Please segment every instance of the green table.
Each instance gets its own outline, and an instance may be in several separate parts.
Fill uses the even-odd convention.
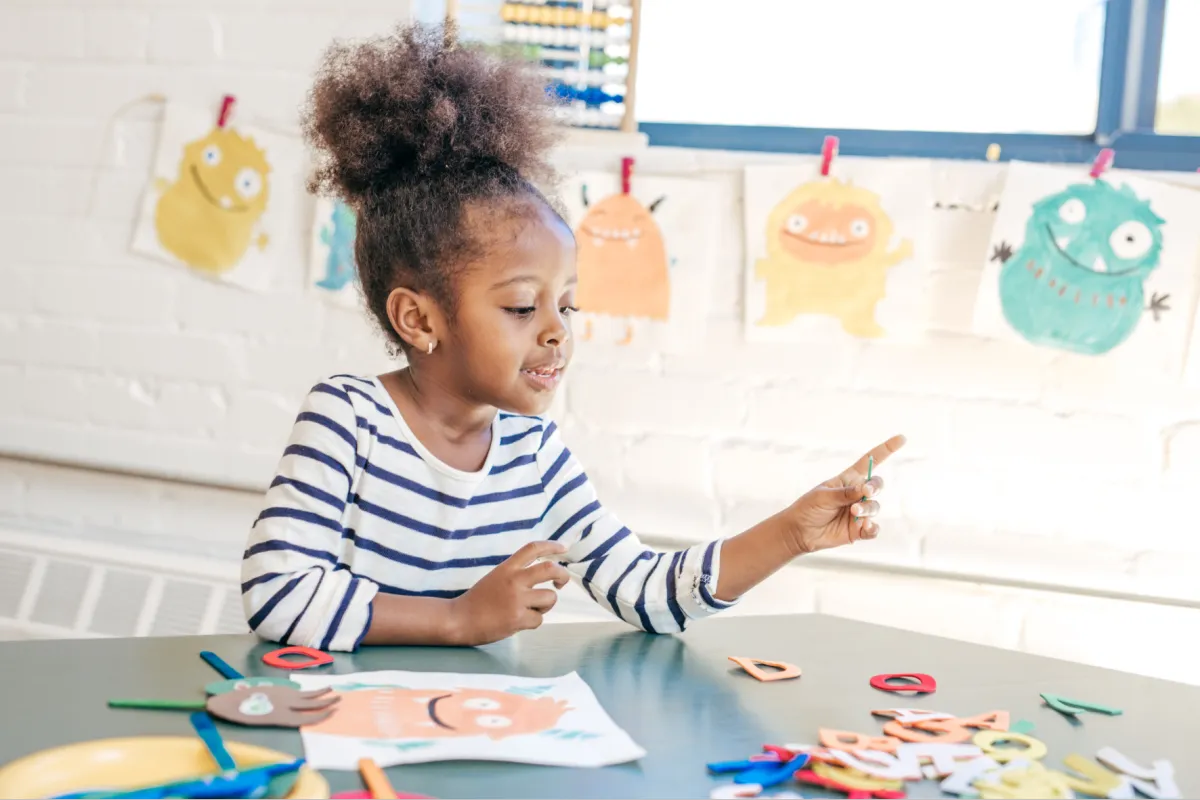
[[[570,769],[495,763],[435,763],[388,769],[395,788],[445,798],[487,797],[704,798],[719,781],[707,775],[706,762],[747,757],[765,743],[816,742],[818,727],[878,733],[882,724],[869,710],[890,707],[918,707],[967,716],[998,709],[1035,725],[1034,735],[1050,747],[1044,763],[1056,769],[1072,751],[1091,757],[1102,747],[1111,745],[1142,764],[1161,758],[1172,760],[1183,797],[1200,794],[1200,767],[1191,755],[1200,740],[1200,688],[819,615],[706,619],[679,636],[650,636],[616,623],[550,625],[483,649],[365,648],[356,654],[341,654],[322,671],[340,673],[385,669],[554,676],[576,670],[588,682],[607,711],[649,753],[641,762],[601,769]],[[129,735],[190,735],[187,712],[108,709],[105,700],[118,697],[199,698],[217,675],[197,654],[210,649],[247,675],[280,673],[260,662],[261,655],[275,647],[247,635],[0,643],[0,674],[5,679],[0,727],[0,765],[34,751],[78,741]],[[871,675],[922,671],[938,679],[937,693],[915,699],[870,688]],[[804,670],[801,679],[774,683],[756,682],[726,659],[733,655],[796,663]],[[225,736],[302,755],[299,732],[221,725]],[[1040,691],[1123,708],[1121,717],[1081,714],[1077,723],[1042,705]],[[356,773],[326,772],[333,791],[362,788]],[[908,797],[941,797],[935,783],[908,784]],[[811,787],[799,791],[806,796],[837,794]],[[1118,646],[1139,646],[1132,635]]]

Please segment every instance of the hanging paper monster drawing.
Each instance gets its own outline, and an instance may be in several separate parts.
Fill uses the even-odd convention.
[[[631,158],[622,161],[622,193],[608,196],[593,205],[589,202],[586,183],[581,189],[581,200],[588,211],[576,229],[578,281],[576,301],[580,309],[589,313],[628,319],[667,320],[670,312],[670,275],[665,241],[654,216],[655,211],[665,198],[660,197],[646,207],[630,193]],[[633,323],[628,321],[621,344],[628,344],[633,338]],[[591,326],[587,324],[583,339],[591,338]]]
[[[356,215],[341,199],[318,198],[315,209],[310,258],[310,285],[323,296],[341,305],[350,306],[358,301],[356,265],[354,254],[356,227]]]
[[[329,219],[321,230],[321,240],[329,249],[325,264],[325,274],[315,285],[334,291],[344,288],[353,279],[355,271],[354,250],[356,219],[352,211],[341,201],[335,201]]]
[[[392,671],[342,675],[297,675],[292,678],[308,690],[332,688],[340,698],[332,715],[300,729],[309,765],[319,769],[354,769],[359,758],[369,754],[382,765],[461,759],[508,761],[578,767],[603,766],[638,759],[645,753],[606,714],[587,685],[574,673],[557,678],[535,679],[498,675],[396,672]]]
[[[573,301],[580,311],[574,326],[581,341],[670,351],[685,348],[704,334],[709,305],[720,197],[713,186],[700,180],[642,175],[632,178],[633,159],[623,159],[621,173],[593,172],[567,174],[560,191],[576,239],[578,283]]]
[[[274,243],[288,223],[281,213],[292,204],[279,189],[280,164],[298,169],[301,151],[298,143],[246,126],[235,126],[204,111],[169,102],[163,121],[154,175],[146,194],[132,245],[134,250],[187,266],[210,277],[254,288],[266,288]],[[285,170],[284,183],[290,183],[292,170]]]
[[[1008,242],[1001,242],[996,253],[1002,264],[999,285],[1001,305],[1006,321],[1029,342],[1093,355],[1104,354],[1127,340],[1148,310],[1157,320],[1167,310],[1166,297],[1154,296],[1148,309],[1145,305],[1144,282],[1158,265],[1162,247],[1162,219],[1125,184],[1118,189],[1101,178],[1087,183],[1076,183],[1035,203],[1025,227],[1024,241],[1014,253]]]
[[[747,257],[747,334],[751,339],[824,337],[836,333],[862,339],[899,336],[921,329],[924,302],[902,309],[894,303],[902,295],[921,294],[923,274],[914,262],[915,244],[929,209],[929,174],[920,168],[887,164],[865,165],[840,158],[834,170],[845,174],[820,177],[813,168],[750,167],[746,170]],[[880,313],[886,299],[894,304]]]
[[[1193,191],[1111,172],[1093,180],[1085,167],[1042,166],[1016,162],[1009,165],[975,310],[975,331],[1087,357],[1115,354],[1178,373],[1187,336],[1188,310],[1178,307],[1193,297],[1198,234],[1170,221],[1197,217],[1200,202]]]
[[[160,179],[156,182],[162,192],[156,205],[155,224],[160,241],[167,250],[192,267],[213,272],[224,272],[236,264],[250,246],[265,249],[269,236],[258,227],[269,196],[269,167],[264,153],[251,138],[225,128],[215,128],[203,137],[192,141],[184,148],[175,181]]]
[[[767,223],[767,256],[756,263],[755,277],[766,283],[767,308],[758,325],[785,325],[802,313],[826,314],[837,318],[846,332],[861,337],[877,337],[885,333],[875,319],[875,307],[885,295],[887,270],[913,255],[912,241],[906,238],[892,247],[893,225],[874,192],[833,179],[802,184],[774,209]]]

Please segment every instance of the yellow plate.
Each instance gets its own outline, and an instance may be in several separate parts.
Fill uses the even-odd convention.
[[[95,788],[131,789],[136,787],[186,779],[218,771],[202,740],[194,737],[157,736],[106,739],[83,742],[37,752],[0,767],[0,798],[43,798]],[[296,756],[249,744],[227,741],[227,748],[239,767],[244,768],[294,760]],[[322,775],[306,766],[301,771],[289,798],[313,798],[325,800],[330,796],[329,785]]]

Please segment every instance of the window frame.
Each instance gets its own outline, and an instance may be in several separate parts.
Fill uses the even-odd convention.
[[[650,146],[781,153],[819,154],[826,135],[839,137],[839,154],[855,156],[985,160],[990,144],[1000,146],[999,161],[1019,161],[1090,164],[1104,147],[1114,149],[1113,167],[1130,169],[1191,172],[1200,169],[1200,136],[1166,135],[1154,133],[1166,6],[1167,0],[1104,0],[1107,4],[1103,41],[1096,127],[1090,135],[976,133],[928,131],[891,131],[798,127],[639,122],[638,131],[646,135]]]

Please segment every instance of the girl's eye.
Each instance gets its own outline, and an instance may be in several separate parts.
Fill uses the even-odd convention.
[[[536,310],[535,307],[530,306],[528,307],[511,307],[504,309],[509,313],[519,317],[526,317],[532,314]]]
[[[575,313],[579,312],[579,308],[569,305],[561,307],[560,312],[565,316]]]

